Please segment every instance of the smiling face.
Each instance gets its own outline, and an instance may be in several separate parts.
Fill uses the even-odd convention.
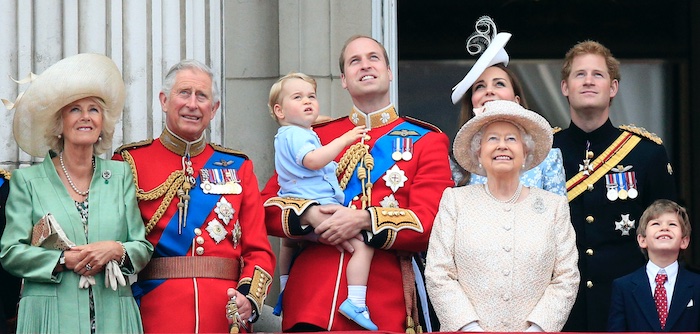
[[[163,111],[166,113],[166,124],[171,131],[188,141],[193,141],[199,139],[215,115],[220,103],[219,102],[213,103],[212,94],[212,81],[208,74],[199,70],[187,68],[179,71],[176,75],[175,83],[167,96],[164,92],[160,92],[160,100]]]
[[[603,56],[595,54],[584,54],[573,58],[570,75],[562,81],[561,86],[562,94],[567,97],[572,111],[579,112],[608,110],[611,100],[616,94],[618,90],[618,81],[611,78],[607,65]]]
[[[479,154],[479,163],[481,163],[488,177],[503,175],[519,175],[525,159],[525,145],[520,130],[513,123],[499,121],[489,124],[484,128],[481,140],[481,144]]]
[[[385,103],[384,107],[389,104],[389,91],[390,81],[394,79],[384,54],[383,48],[372,39],[362,37],[354,40],[349,43],[344,50],[343,54],[344,64],[343,72],[341,75],[342,87],[348,90],[353,100],[381,100],[376,103]]]
[[[61,109],[62,123],[63,126],[62,135],[64,139],[64,147],[69,145],[76,146],[91,146],[97,142],[102,130],[102,124],[104,115],[102,105],[93,97],[88,97],[73,102],[65,106]]]
[[[487,102],[495,100],[507,100],[520,103],[520,97],[515,94],[513,85],[510,76],[502,69],[495,66],[491,66],[486,69],[471,87],[471,96],[472,106],[475,108],[480,108]]]
[[[657,255],[664,254],[677,255],[679,251],[688,248],[690,236],[683,236],[683,228],[678,216],[675,212],[664,212],[656,218],[649,220],[646,227],[645,235],[637,234],[637,240],[639,244],[640,248],[647,249],[650,257]]]
[[[284,81],[280,95],[280,102],[274,105],[273,109],[276,117],[281,125],[294,125],[309,129],[318,117],[319,112],[319,108],[315,90],[312,84],[296,77]]]

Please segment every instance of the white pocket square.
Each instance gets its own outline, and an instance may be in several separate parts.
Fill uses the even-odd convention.
[[[686,307],[688,308],[693,306],[694,304],[692,298],[687,305]]]

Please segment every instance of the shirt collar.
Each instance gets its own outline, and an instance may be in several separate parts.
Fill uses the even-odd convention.
[[[391,123],[399,117],[398,113],[394,107],[392,103],[386,107],[368,114],[360,110],[354,105],[349,117],[350,121],[357,126],[364,125],[369,129],[377,128]]]
[[[668,279],[668,282],[675,282],[675,280],[679,270],[679,266],[678,261],[674,261],[673,263],[668,266],[664,268],[659,267],[651,261],[648,261],[646,268],[646,272],[651,281],[655,283],[655,278],[661,269],[663,269],[667,275]]]
[[[199,139],[190,142],[185,140],[174,133],[166,126],[165,130],[161,133],[160,139],[161,143],[170,151],[181,156],[189,155],[190,156],[196,156],[203,152],[206,146],[206,143],[204,139],[204,134],[201,135]]]

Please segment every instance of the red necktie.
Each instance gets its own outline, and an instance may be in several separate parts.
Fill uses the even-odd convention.
[[[664,273],[658,273],[655,278],[656,284],[654,295],[655,304],[658,314],[661,326],[661,330],[665,328],[666,321],[668,313],[667,308],[668,303],[667,298],[667,293],[664,284],[667,280],[667,275]]]

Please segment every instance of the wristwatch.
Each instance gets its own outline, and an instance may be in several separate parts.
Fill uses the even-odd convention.
[[[60,256],[59,259],[59,264],[62,266],[63,270],[67,270],[66,263],[65,254],[64,256],[64,251],[62,251]]]

